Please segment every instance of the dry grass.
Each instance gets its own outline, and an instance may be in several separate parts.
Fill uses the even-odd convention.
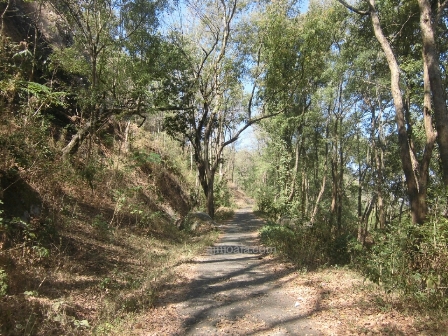
[[[85,230],[83,223],[72,222],[70,229],[60,234],[61,243],[52,250],[52,256],[46,259],[29,261],[22,257],[20,249],[3,254],[2,265],[13,263],[14,267],[7,268],[9,283],[9,294],[1,300],[1,327],[4,333],[10,335],[60,335],[91,334],[128,334],[127,330],[135,321],[149,313],[166,285],[172,283],[176,275],[176,267],[189,261],[196,254],[211,243],[216,234],[210,234],[195,241],[188,237],[181,237],[175,232],[151,230],[139,233],[126,229],[118,229],[108,234],[107,239],[102,233]]]
[[[88,162],[86,143],[71,163],[52,160],[38,153],[31,157],[31,165],[22,168],[12,152],[3,149],[0,153],[4,159],[0,165],[0,174],[18,166],[17,176],[28,187],[37,193],[45,211],[36,219],[35,238],[21,231],[6,241],[0,227],[0,269],[6,270],[7,295],[0,298],[0,335],[112,335],[129,335],[144,320],[160,308],[154,308],[164,296],[182,286],[182,266],[218,237],[215,231],[197,238],[178,231],[173,223],[185,210],[185,198],[174,199],[169,195],[175,190],[176,194],[188,194],[189,182],[182,177],[182,167],[178,168],[167,159],[159,163],[136,164],[131,155],[117,155],[117,148],[96,147]],[[2,140],[11,144],[11,148],[20,143],[35,143],[34,135],[18,127],[0,133]],[[48,139],[48,149],[57,154],[61,145]],[[39,232],[44,224],[51,226],[52,234]],[[23,131],[12,140],[11,133]],[[140,150],[152,151],[148,146]],[[28,155],[26,149],[19,155]],[[151,322],[145,326],[152,328]]]
[[[219,207],[215,212],[215,219],[218,220],[225,220],[233,218],[235,212],[232,208],[224,207]]]

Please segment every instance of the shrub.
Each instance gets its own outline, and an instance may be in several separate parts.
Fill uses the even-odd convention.
[[[225,220],[233,218],[233,217],[235,213],[233,209],[226,207],[220,207],[216,210],[215,215],[215,219],[218,220]]]
[[[375,282],[383,285],[387,291],[397,290],[406,297],[413,299],[418,303],[427,307],[442,308],[448,306],[447,290],[448,282],[448,220],[444,218],[439,218],[422,226],[417,226],[410,223],[392,225],[386,232],[377,231],[373,235],[375,243],[370,250],[365,249],[358,253],[355,263],[368,278]]]
[[[325,228],[300,226],[294,229],[279,225],[269,221],[262,229],[260,233],[262,242],[266,245],[275,246],[278,252],[296,264],[300,268],[314,269],[325,264],[345,264],[349,262],[349,256],[347,250],[347,242],[350,236],[344,235],[340,235],[332,237]]]
[[[215,206],[218,207],[231,207],[231,195],[227,180],[223,179],[219,180],[219,178],[215,183],[214,195],[215,199]]]

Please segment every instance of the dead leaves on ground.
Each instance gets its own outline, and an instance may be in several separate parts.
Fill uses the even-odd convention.
[[[366,280],[358,274],[347,269],[328,269],[315,272],[302,274],[295,273],[284,287],[289,294],[294,297],[302,315],[307,315],[314,327],[326,335],[439,335],[448,332],[448,321],[438,319],[418,312],[409,307],[405,307],[396,295],[386,294],[377,286]]]

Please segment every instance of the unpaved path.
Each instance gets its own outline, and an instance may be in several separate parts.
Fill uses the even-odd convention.
[[[282,289],[294,269],[284,266],[280,266],[269,256],[256,253],[248,253],[242,249],[237,253],[224,253],[214,254],[209,251],[194,261],[196,277],[192,282],[185,301],[178,306],[179,312],[183,322],[181,335],[321,335],[318,331],[314,329],[307,319],[310,309],[303,309],[304,305],[300,298]],[[254,216],[250,208],[245,208],[237,211],[233,219],[222,224],[221,228],[223,233],[215,248],[221,246],[223,250],[234,250],[229,246],[259,247],[258,232],[263,223]]]
[[[226,254],[204,254],[190,263],[179,265],[176,275],[161,294],[159,302],[144,319],[138,320],[127,335],[157,336],[162,335],[356,335],[448,335],[448,320],[445,315],[430,315],[415,308],[399,299],[394,293],[386,294],[382,288],[368,281],[357,273],[346,268],[330,267],[310,272],[303,270],[299,271],[271,256],[244,253]],[[222,226],[223,234],[216,246],[258,246],[258,230],[263,224],[252,213],[249,207],[238,211],[233,220],[225,222]]]

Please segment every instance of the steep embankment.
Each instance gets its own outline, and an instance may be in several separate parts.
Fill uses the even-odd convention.
[[[191,207],[190,192],[193,188],[181,154],[173,143],[161,142],[144,130],[134,128],[133,149],[124,154],[118,139],[109,146],[98,144],[89,153],[87,142],[70,162],[61,161],[59,154],[61,144],[49,135],[50,126],[35,130],[41,120],[30,120],[27,126],[15,119],[3,120],[0,135],[2,160],[0,164],[2,209],[0,231],[0,333],[7,335],[33,335],[106,333],[128,334],[138,316],[145,316],[157,300],[159,292],[165,283],[175,280],[173,267],[189,260],[213,239],[214,233],[193,237],[181,232],[174,224],[177,219],[187,214]],[[46,146],[34,145],[40,141]]]
[[[192,238],[173,224],[195,205],[191,196],[195,192],[194,175],[187,168],[187,159],[177,145],[158,132],[151,131],[150,124],[161,121],[150,115],[144,127],[137,127],[131,115],[122,110],[114,91],[113,98],[103,98],[109,87],[99,94],[93,90],[93,83],[86,78],[91,61],[83,58],[81,54],[70,54],[75,44],[74,35],[63,15],[44,2],[16,1],[0,1],[1,30],[0,67],[0,335],[17,335],[127,334],[138,317],[146,314],[156,301],[163,284],[173,280],[173,266],[187,261],[213,238],[212,234]],[[63,159],[63,148],[85,129],[82,139],[73,146],[70,154]],[[65,47],[68,68],[63,66],[62,56],[57,54],[58,47]],[[86,128],[99,113],[108,116],[93,127]],[[105,102],[113,104],[113,110],[104,111]],[[92,104],[99,108],[92,113]]]

